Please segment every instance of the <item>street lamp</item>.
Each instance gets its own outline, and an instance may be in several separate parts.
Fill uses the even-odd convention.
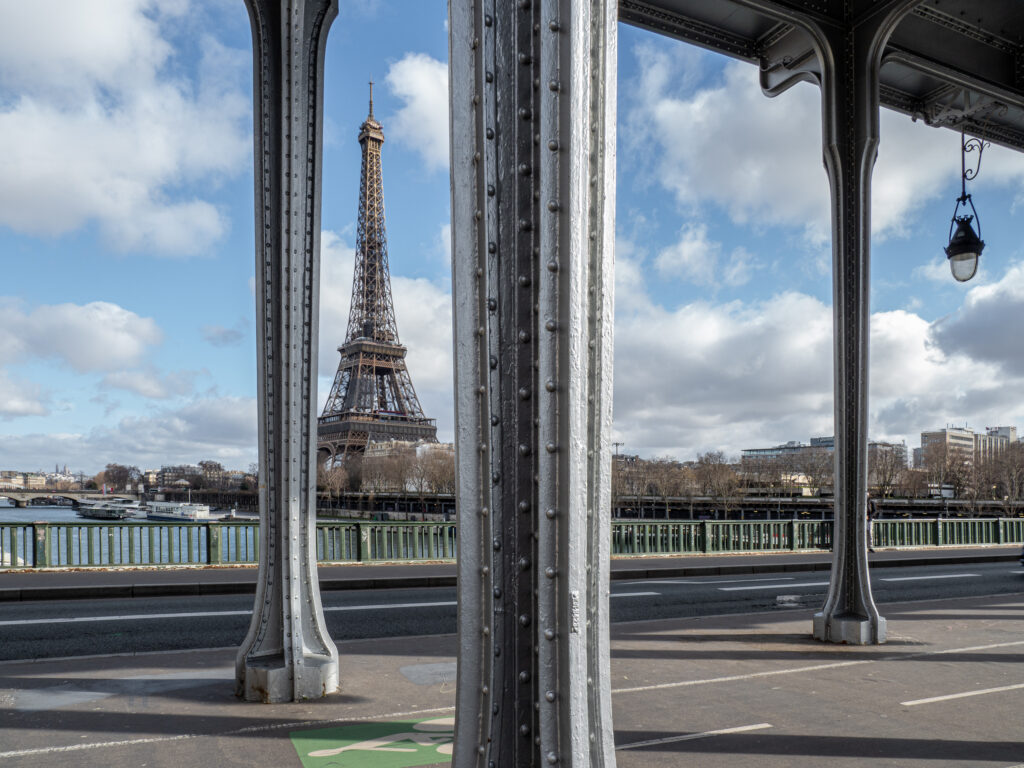
[[[970,195],[966,193],[966,181],[974,179],[980,169],[981,155],[987,144],[978,138],[967,139],[962,131],[961,138],[961,150],[962,170],[961,174],[962,188],[961,196],[957,198],[951,223],[949,245],[944,249],[950,264],[953,277],[960,282],[967,282],[976,274],[978,261],[985,244],[975,232],[971,224],[972,220],[978,220],[980,234],[980,221]],[[975,150],[978,152],[977,165],[969,170],[966,166],[966,154]],[[965,214],[968,203],[973,215]],[[962,205],[964,209],[964,215],[957,216]]]

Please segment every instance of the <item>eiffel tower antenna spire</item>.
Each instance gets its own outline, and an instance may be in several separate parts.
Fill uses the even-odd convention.
[[[351,302],[344,344],[338,348],[341,357],[333,385],[318,423],[318,455],[321,461],[339,462],[348,454],[363,452],[368,443],[388,440],[437,442],[435,420],[425,418],[405,363],[407,349],[399,340],[390,283],[382,181],[381,152],[384,136],[381,124],[374,119],[371,78],[368,118],[361,124],[358,138],[362,153],[356,251]]]

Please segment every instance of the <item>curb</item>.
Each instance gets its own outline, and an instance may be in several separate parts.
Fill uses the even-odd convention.
[[[243,594],[255,595],[255,582],[200,582],[160,584],[152,583],[135,584],[12,588],[0,588],[0,602],[24,601],[130,598]],[[795,563],[768,563],[745,565],[695,566],[623,569],[611,571],[610,581],[748,574],[830,571],[831,560],[817,562]],[[455,587],[457,582],[456,575],[444,576],[425,576],[336,579],[321,579],[320,591],[331,591]],[[910,567],[925,565],[963,565],[975,563],[1018,561],[1020,555],[1015,552],[986,555],[932,557],[879,560],[871,563],[871,569]]]

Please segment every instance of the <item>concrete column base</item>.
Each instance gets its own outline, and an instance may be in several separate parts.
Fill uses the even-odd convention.
[[[881,644],[886,642],[886,620],[882,617],[878,617],[875,623],[869,618],[854,615],[838,616],[828,616],[821,611],[813,616],[813,638],[824,642],[865,645],[870,644]]]
[[[266,703],[279,703],[308,699],[321,698],[337,691],[339,686],[338,657],[305,656],[301,664],[289,665],[282,656],[247,659],[243,670],[239,670],[237,694],[247,701]]]

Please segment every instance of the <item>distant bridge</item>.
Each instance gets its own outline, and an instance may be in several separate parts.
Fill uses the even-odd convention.
[[[58,491],[46,489],[30,490],[10,490],[0,489],[0,499],[5,498],[10,499],[19,508],[26,508],[30,502],[39,499],[66,499],[71,501],[76,508],[82,500],[97,500],[121,498],[135,500],[140,500],[140,495],[133,493],[104,493],[96,490],[76,491]]]

